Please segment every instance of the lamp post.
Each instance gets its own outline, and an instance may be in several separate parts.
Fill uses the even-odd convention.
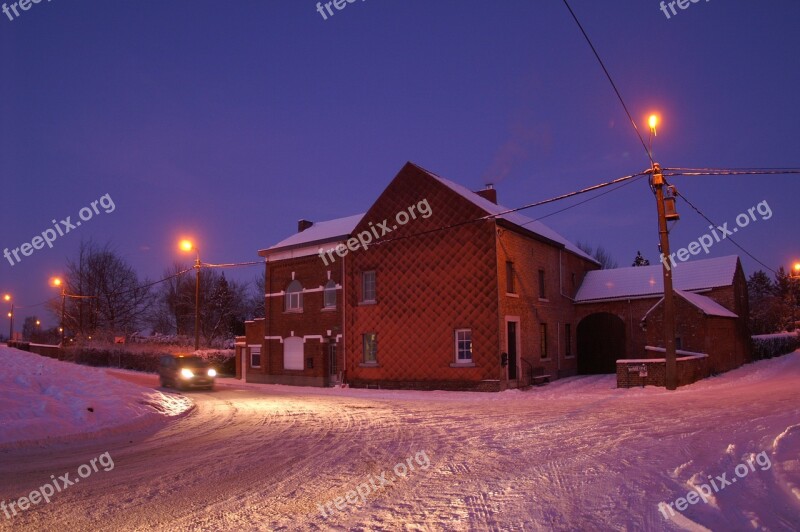
[[[76,299],[96,299],[98,296],[89,296],[72,294],[68,294],[66,290],[66,283],[60,278],[56,277],[51,279],[51,285],[58,288],[61,288],[61,296],[62,300],[61,305],[60,330],[61,336],[61,343],[62,347],[65,347],[65,322],[66,300],[67,298]]]
[[[800,261],[794,263],[790,271],[789,278],[793,280],[800,281]],[[797,324],[796,315],[797,299],[796,295],[792,292],[792,307],[793,325],[796,331],[796,322]]]
[[[8,315],[10,323],[9,328],[9,341],[13,341],[13,329],[14,307],[14,303],[10,294],[5,294],[3,298],[5,302],[11,302],[11,309]]]
[[[672,275],[670,263],[669,232],[667,225],[664,188],[666,184],[659,164],[652,161],[651,176],[651,184],[656,195],[663,280],[664,296],[664,324],[665,346],[665,385],[668,390],[677,390],[677,369],[675,335],[675,322]],[[655,114],[649,117],[649,124],[651,136],[655,136],[658,118]],[[652,147],[649,152],[652,154]]]
[[[63,282],[60,278],[57,277],[52,279],[52,284],[54,287],[61,288],[61,295],[62,299],[60,321],[61,345],[64,348],[65,336],[65,313],[66,291],[66,287]]]
[[[196,274],[195,301],[195,351],[199,350],[200,315],[200,276],[201,262],[199,254],[199,249],[189,240],[182,240],[180,243],[180,248],[187,253],[193,250],[196,252],[196,259],[194,267]]]

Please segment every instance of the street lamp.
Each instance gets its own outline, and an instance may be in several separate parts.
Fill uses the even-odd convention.
[[[185,239],[180,242],[180,248],[186,252],[196,251],[196,259],[194,267],[196,274],[195,305],[195,351],[199,350],[200,313],[200,276],[201,262],[198,248],[194,246],[190,240]]]
[[[52,286],[61,288],[61,295],[62,299],[61,310],[60,322],[61,344],[62,348],[66,346],[64,345],[65,335],[65,313],[66,291],[66,287],[61,279],[57,277],[51,279]]]
[[[61,287],[61,296],[62,298],[60,327],[61,337],[61,344],[64,348],[65,336],[65,304],[67,298],[76,299],[96,299],[98,296],[89,296],[73,294],[68,294],[66,291],[66,284],[60,277],[55,277],[50,280],[52,287]]]
[[[14,307],[14,303],[10,294],[5,294],[3,297],[4,301],[11,302],[11,309],[9,313],[8,311],[8,316],[10,321],[9,336],[9,341],[13,341],[13,327]]]
[[[668,215],[666,211],[664,188],[667,184],[662,173],[661,166],[652,160],[652,146],[650,146],[650,154],[652,166],[649,171],[651,185],[656,196],[657,206],[664,293],[664,314],[665,354],[665,386],[667,390],[677,390],[677,369],[675,331],[675,310],[673,296],[673,282],[671,268],[669,261],[670,250],[669,245]],[[653,114],[649,118],[648,124],[650,128],[650,141],[655,134],[659,119],[657,115]],[[675,219],[675,213],[670,214],[670,219]]]
[[[800,261],[796,261],[793,265],[790,271],[789,276],[790,279],[800,281]],[[793,323],[792,325],[796,328],[797,323],[796,316],[797,299],[796,295],[792,292],[792,307]]]

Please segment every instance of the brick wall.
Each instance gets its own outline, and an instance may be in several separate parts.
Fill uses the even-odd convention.
[[[747,348],[742,342],[738,332],[740,319],[707,316],[699,309],[677,295],[675,301],[676,318],[675,323],[676,335],[681,341],[681,350],[705,353],[709,355],[708,368],[712,373],[720,373],[741,366],[745,361],[744,353]],[[648,315],[646,322],[646,336],[648,345],[664,347],[663,330],[663,303]],[[723,294],[729,294],[732,290],[725,290]]]
[[[575,374],[577,370],[576,310],[572,300],[586,272],[598,267],[592,263],[542,240],[500,227],[497,231],[497,259],[499,306],[499,327],[500,351],[507,352],[506,317],[512,316],[520,318],[519,327],[520,344],[518,348],[519,356],[528,363],[520,362],[519,372],[526,372],[532,367],[543,367],[545,373],[556,378]],[[508,293],[507,261],[512,264],[514,293]],[[541,324],[546,325],[546,357],[542,354]],[[539,271],[544,273],[544,293],[542,298]],[[504,368],[502,377],[507,378],[508,368]],[[567,338],[567,324],[570,330]]]
[[[495,249],[495,223],[491,220],[463,225],[442,231],[433,230],[480,217],[486,213],[447,187],[412,165],[407,165],[389,185],[366,214],[354,235],[386,220],[392,231],[367,250],[358,250],[348,255],[346,325],[347,334],[346,359],[348,379],[352,386],[366,386],[462,389],[474,387],[483,381],[500,379],[497,320],[497,279]],[[472,329],[473,364],[455,366],[455,329]],[[396,214],[425,200],[432,213],[428,218],[417,217],[404,224],[397,224]],[[362,276],[365,271],[376,271],[376,303],[362,302]],[[363,334],[377,333],[377,365],[365,364],[363,352]]]
[[[666,387],[666,363],[664,359],[658,360],[617,361],[617,388],[624,388],[644,386],[648,385]],[[676,362],[678,386],[685,386],[707,377],[711,374],[708,362],[709,357],[678,357]],[[646,375],[642,375],[640,368],[646,368]]]

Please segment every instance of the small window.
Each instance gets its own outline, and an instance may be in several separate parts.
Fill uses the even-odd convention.
[[[571,324],[565,324],[565,356],[568,357],[572,356],[571,339]]]
[[[377,334],[373,332],[363,334],[363,362],[369,364],[377,364]]]
[[[574,288],[575,288],[576,284],[576,275],[573,271],[573,273],[571,273],[571,287]]]
[[[303,288],[299,281],[293,280],[286,289],[285,300],[285,310],[288,312],[302,312],[303,308],[303,294],[302,292]]]
[[[471,363],[473,358],[472,351],[472,346],[471,329],[457,329],[455,332],[455,343],[456,363]]]
[[[675,341],[676,350],[682,350],[683,348],[682,343],[682,339],[681,337],[677,337],[676,336]]]
[[[376,271],[366,271],[362,273],[362,302],[376,302]]]
[[[261,347],[250,347],[250,368],[261,368]]]
[[[515,294],[514,271],[514,264],[510,261],[506,261],[506,292],[510,294]]]
[[[540,269],[538,272],[539,288],[539,299],[546,299],[545,280],[545,271]]]
[[[548,355],[547,332],[547,324],[542,323],[540,326],[540,344],[541,358],[546,359],[550,356]]]
[[[336,284],[333,280],[329,280],[325,287],[323,292],[324,296],[324,308],[328,309],[336,307],[337,303]]]

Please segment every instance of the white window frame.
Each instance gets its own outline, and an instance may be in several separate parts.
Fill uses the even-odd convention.
[[[303,288],[301,283],[294,279],[289,285],[285,293],[285,312],[303,312]],[[295,283],[301,289],[290,291],[290,290]]]
[[[472,329],[466,328],[462,328],[460,329],[456,329],[454,334],[455,360],[455,364],[473,364],[473,350]],[[468,340],[462,340],[461,335],[463,334],[468,334],[469,350],[469,358],[461,358],[460,355],[462,351],[460,343]]]
[[[377,296],[377,276],[375,270],[368,270],[362,272],[362,302],[367,303],[372,303],[376,302]],[[372,298],[367,297],[368,293],[367,288],[368,283],[367,280],[370,276],[372,280],[371,292]]]

